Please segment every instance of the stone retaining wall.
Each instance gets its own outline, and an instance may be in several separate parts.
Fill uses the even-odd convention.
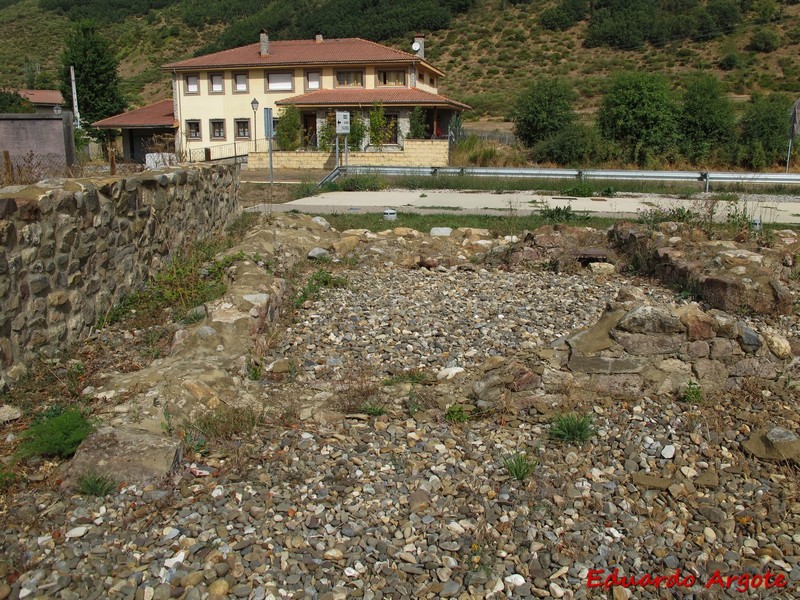
[[[38,353],[51,357],[83,337],[111,307],[150,278],[183,244],[219,233],[239,214],[238,197],[239,174],[237,165],[203,165],[100,180],[62,180],[59,187],[46,188],[39,186],[4,188],[0,193],[0,389],[16,375],[14,363],[26,362]]]
[[[447,140],[405,140],[403,149],[399,151],[387,149],[381,152],[348,152],[348,164],[352,166],[385,166],[442,167],[449,165],[449,145]],[[322,169],[333,170],[336,165],[335,152],[287,152],[275,151],[273,155],[273,169]],[[253,152],[248,155],[248,166],[252,169],[267,169],[269,165],[269,152]]]

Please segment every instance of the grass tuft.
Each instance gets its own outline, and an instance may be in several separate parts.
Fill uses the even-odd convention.
[[[511,476],[520,481],[527,479],[535,470],[538,464],[536,460],[529,459],[526,453],[522,452],[518,452],[513,455],[504,458],[502,463]]]
[[[79,493],[85,496],[105,497],[116,489],[118,482],[108,475],[100,474],[93,472],[89,472],[79,478],[76,488]]]
[[[580,415],[573,413],[566,413],[555,418],[550,430],[550,436],[556,439],[566,442],[585,442],[594,435],[595,431],[591,415]]]

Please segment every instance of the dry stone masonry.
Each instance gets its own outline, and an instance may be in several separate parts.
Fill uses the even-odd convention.
[[[145,282],[185,243],[220,232],[238,213],[238,166],[215,165],[150,172],[125,178],[97,180],[52,180],[28,187],[7,187],[0,192],[0,387],[19,373],[14,363],[25,362],[38,352],[52,356],[87,334],[113,305]]]

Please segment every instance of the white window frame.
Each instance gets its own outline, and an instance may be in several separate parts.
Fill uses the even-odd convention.
[[[209,94],[224,94],[225,91],[224,86],[224,73],[210,73],[208,77],[209,85]],[[218,86],[214,83],[216,78],[219,78],[219,84]]]
[[[287,72],[267,72],[266,79],[266,91],[270,92],[279,91],[294,91],[294,78],[293,73]]]
[[[237,72],[233,74],[233,93],[249,93],[249,77],[247,72]],[[239,87],[239,79],[244,77],[244,87],[242,88]]]
[[[314,91],[322,89],[322,73],[319,71],[308,71],[305,78],[306,90],[309,91]],[[312,75],[316,76],[316,86],[312,85],[312,81],[311,77]]]
[[[200,95],[200,78],[198,74],[184,74],[184,95]],[[190,86],[190,80],[194,80],[194,85],[195,89],[193,91]]]

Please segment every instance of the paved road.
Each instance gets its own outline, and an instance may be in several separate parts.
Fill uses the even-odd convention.
[[[511,210],[520,215],[527,215],[546,205],[552,207],[570,205],[575,212],[585,211],[597,216],[626,217],[636,216],[639,211],[660,207],[666,209],[679,206],[701,213],[708,196],[700,194],[691,199],[680,199],[648,194],[621,194],[611,198],[569,198],[558,196],[544,196],[528,191],[507,193],[426,190],[394,190],[377,192],[332,192],[272,206],[273,211],[299,210],[306,213],[382,212],[388,208],[401,212],[430,213],[456,211],[475,214],[506,214]],[[800,224],[800,196],[751,196],[741,195],[742,202],[747,202],[747,211],[764,222],[790,223]],[[733,203],[719,202],[716,213],[720,218],[725,219],[725,212]],[[265,205],[260,205],[259,210],[269,210]]]

